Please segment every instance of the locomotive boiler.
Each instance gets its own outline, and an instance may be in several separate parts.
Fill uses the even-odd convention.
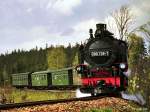
[[[95,34],[93,34],[93,30],[91,29],[89,30],[90,36],[86,43],[80,45],[79,50],[79,64],[76,68],[77,72],[81,74],[82,88],[80,88],[81,92],[86,93],[91,93],[91,95],[95,95],[101,93],[111,93],[118,92],[126,90],[128,84],[128,80],[124,73],[126,72],[128,68],[127,57],[127,48],[128,50],[127,44],[125,41],[114,38],[113,33],[109,32],[106,28],[106,24],[97,24]]]

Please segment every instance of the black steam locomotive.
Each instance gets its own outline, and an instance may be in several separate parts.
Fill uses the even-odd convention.
[[[126,90],[128,84],[128,80],[126,75],[125,74],[128,68],[127,59],[127,44],[124,40],[119,40],[113,37],[113,34],[106,29],[106,24],[97,24],[96,27],[95,35],[93,35],[93,30],[91,29],[89,30],[90,36],[90,37],[87,42],[88,43],[82,44],[80,45],[79,52],[79,60],[80,64],[76,67],[77,72],[81,74],[81,78],[83,87],[79,89],[82,91],[80,92],[88,93],[92,93],[90,94],[95,95],[101,93],[108,93],[119,92],[125,90]]]

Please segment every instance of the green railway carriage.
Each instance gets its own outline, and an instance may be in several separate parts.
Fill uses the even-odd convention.
[[[70,68],[61,69],[57,70],[51,70],[36,72],[31,72],[33,73],[29,72],[25,73],[12,74],[12,85],[15,87],[24,87],[40,89],[57,89],[61,88],[65,87],[63,88],[71,87],[75,85],[78,85],[78,81],[76,76],[74,75],[73,74],[73,68],[70,67]],[[78,79],[80,79],[79,77]]]
[[[51,73],[47,71],[42,71],[44,72],[35,72],[31,74],[31,83],[32,87],[47,87],[48,86],[50,82],[49,83],[50,79]]]
[[[24,73],[12,74],[12,86],[17,87],[28,87],[29,85],[29,81],[30,83],[29,78],[29,74],[31,73],[28,72],[26,73]]]
[[[70,85],[69,80],[68,70],[64,70],[60,71],[61,70],[52,72],[52,85]]]
[[[49,88],[53,86],[60,86],[71,85],[73,84],[72,73],[72,69],[70,68],[66,68],[68,69],[53,70],[43,71],[39,72],[35,72],[31,74],[31,83],[32,87],[45,87]]]

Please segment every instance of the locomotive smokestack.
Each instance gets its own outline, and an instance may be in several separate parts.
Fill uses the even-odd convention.
[[[101,37],[102,36],[104,31],[106,31],[106,24],[98,23],[100,24],[96,24],[96,26],[95,37]]]
[[[102,31],[106,30],[106,24],[98,23],[100,24],[96,24],[96,30],[101,30]]]

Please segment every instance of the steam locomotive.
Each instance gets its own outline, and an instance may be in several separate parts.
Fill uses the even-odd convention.
[[[80,91],[84,93],[89,93],[92,95],[96,95],[102,93],[113,93],[120,92],[126,90],[126,89],[128,85],[128,79],[124,72],[126,72],[128,68],[127,57],[127,51],[128,47],[126,42],[125,41],[114,38],[113,33],[109,32],[106,28],[106,24],[96,24],[96,30],[94,36],[93,34],[93,30],[91,29],[89,30],[90,36],[86,43],[80,45],[79,50],[79,60],[80,64],[76,67],[77,72],[81,74],[82,88],[80,88]]]

